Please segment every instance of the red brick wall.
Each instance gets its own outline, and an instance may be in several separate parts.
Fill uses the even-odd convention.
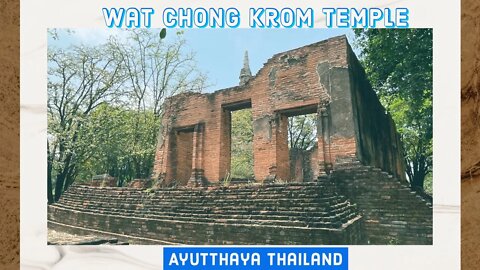
[[[356,156],[363,163],[377,167],[403,180],[406,180],[405,167],[405,163],[403,153],[403,146],[399,134],[396,130],[395,124],[391,116],[382,105],[367,79],[363,68],[349,46],[347,49],[348,54],[351,91],[351,100],[354,116],[354,121],[356,132],[357,149],[351,149],[352,152],[357,152]],[[346,144],[342,142],[340,147],[345,147]]]
[[[175,175],[174,177],[180,185],[186,185],[191,175],[192,169],[192,162],[193,140],[193,132],[178,132],[175,137],[176,137],[176,150],[174,154],[176,153],[175,165],[171,164],[175,167]]]
[[[278,124],[276,138],[277,143],[276,145],[277,149],[276,154],[277,178],[284,180],[290,180],[290,169],[289,158],[288,135],[288,116],[280,115],[278,120]]]
[[[343,121],[352,122],[349,83],[348,72],[343,78],[341,73],[336,79],[342,82],[334,89],[320,79],[328,78],[318,70],[320,63],[327,63],[330,68],[347,69],[347,39],[341,36],[275,55],[265,63],[262,69],[246,85],[234,87],[207,94],[191,93],[184,93],[168,99],[161,134],[164,138],[159,140],[154,169],[154,177],[158,177],[167,172],[167,181],[172,180],[173,175],[168,173],[172,164],[171,156],[174,151],[168,135],[172,129],[191,126],[201,122],[205,122],[202,168],[206,179],[212,182],[221,180],[230,169],[230,128],[231,122],[230,109],[235,108],[235,103],[250,102],[252,109],[254,136],[253,140],[254,170],[255,178],[260,181],[268,177],[272,168],[276,168],[277,178],[286,179],[290,176],[289,155],[287,137],[287,116],[292,109],[305,108],[316,110],[319,104],[332,104],[333,108],[350,108],[342,113]],[[337,156],[350,155],[354,156],[356,150],[354,133],[336,132],[342,128],[353,126],[353,124],[339,125],[329,123],[333,128],[328,133],[332,145],[328,145],[333,163]],[[322,162],[324,153],[319,142],[318,162]],[[336,96],[337,88],[342,87],[341,96]]]

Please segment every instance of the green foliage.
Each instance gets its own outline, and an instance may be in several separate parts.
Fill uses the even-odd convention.
[[[120,63],[114,54],[109,54],[106,46],[102,45],[97,47],[85,46],[76,46],[66,50],[51,47],[48,52],[48,101],[47,106],[48,110],[47,165],[48,201],[52,202],[59,199],[60,195],[74,180],[78,172],[76,164],[85,160],[89,153],[88,142],[81,141],[80,136],[85,122],[93,110],[104,102],[111,101],[122,81]],[[52,192],[54,182],[55,199]]]
[[[232,179],[232,177],[231,173],[227,171],[223,179],[222,184],[225,187],[229,186]]]
[[[246,179],[253,179],[254,176],[253,171],[253,140],[252,113],[250,109],[241,110],[232,112],[232,117],[231,124],[232,122],[231,137],[231,177]]]
[[[368,77],[373,87],[379,96],[382,103],[392,116],[403,141],[407,168],[406,174],[408,175],[412,188],[423,189],[425,176],[432,170],[432,116],[433,108],[432,95],[433,91],[432,72],[432,29],[370,29],[366,30],[356,29],[355,33],[357,38],[356,44],[362,50],[361,59]]]
[[[80,141],[90,143],[89,158],[85,160],[79,170],[78,179],[91,179],[92,176],[101,173],[106,173],[117,178],[120,183],[131,180],[135,178],[148,178],[151,173],[156,144],[154,138],[159,127],[159,121],[151,111],[138,112],[134,110],[130,110],[117,106],[113,106],[106,104],[101,104],[92,114],[84,125],[84,129],[81,135]]]
[[[127,30],[126,38],[112,37],[104,44],[94,46],[78,45],[63,49],[50,46],[48,50],[48,107],[47,168],[48,200],[50,204],[59,199],[63,191],[77,179],[88,181],[92,175],[107,173],[118,178],[120,183],[135,178],[149,178],[152,168],[159,124],[163,111],[163,102],[169,96],[186,91],[199,91],[203,89],[206,77],[196,69],[196,64],[193,53],[185,52],[185,40],[180,32],[172,40],[165,39],[166,31],[139,29]],[[55,40],[62,39],[57,31],[49,31],[49,35]]]
[[[424,189],[425,193],[430,194],[428,195],[433,196],[433,173],[431,172],[426,175],[424,183]]]
[[[167,33],[166,32],[166,28],[163,28],[160,32],[160,39],[164,39],[165,38]]]
[[[289,148],[292,149],[310,150],[316,145],[317,141],[317,123],[316,125],[317,115],[315,114],[310,114],[306,115],[302,115],[290,117],[288,119],[288,136]]]

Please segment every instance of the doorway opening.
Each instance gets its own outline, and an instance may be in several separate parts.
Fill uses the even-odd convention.
[[[290,181],[297,182],[312,182],[318,175],[318,158],[317,113],[308,113],[304,114],[294,115],[288,117],[288,144],[289,154],[290,176]]]
[[[229,158],[229,166],[227,166],[228,171],[227,174],[233,182],[246,182],[253,181],[254,177],[253,137],[253,120],[251,106],[251,100],[239,102],[234,104],[224,105],[225,113],[229,114],[229,129],[230,133],[229,140],[230,152],[227,158]]]
[[[193,139],[194,131],[193,127],[184,128],[178,129],[174,131],[175,139],[172,143],[173,149],[175,149],[172,161],[173,178],[179,186],[185,186],[190,178],[192,173],[192,166],[193,144]]]

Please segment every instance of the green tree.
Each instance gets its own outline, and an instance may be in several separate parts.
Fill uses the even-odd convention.
[[[310,150],[316,145],[317,141],[317,126],[316,122],[317,116],[316,114],[310,114],[306,115],[302,115],[290,117],[288,119],[288,134],[289,148],[292,149]]]
[[[254,163],[253,158],[253,140],[252,113],[250,109],[241,110],[232,112],[232,117],[231,124],[232,122],[231,139],[231,173],[232,177],[246,179],[253,179],[254,175],[253,170]]]
[[[432,75],[432,29],[370,29],[366,30],[355,29],[356,45],[361,49],[361,60],[370,81],[384,106],[391,114],[401,135],[404,146],[406,166],[406,172],[412,188],[423,190],[425,177],[432,169],[432,92],[433,88]]]
[[[155,137],[159,127],[159,121],[151,111],[143,112],[138,112],[132,109],[126,109],[120,106],[114,106],[106,104],[102,104],[93,112],[85,124],[80,140],[89,142],[96,147],[90,150],[90,155],[84,162],[80,164],[78,176],[79,180],[89,180],[94,175],[106,173],[118,179],[118,183],[121,187],[125,181],[129,181],[135,178],[148,178],[152,170],[156,141],[151,139]],[[136,144],[132,143],[134,140],[138,140]]]
[[[253,123],[252,113],[250,109],[241,110],[232,112],[231,148],[231,175],[236,178],[254,178],[253,169],[254,164],[253,155],[253,132],[252,121]],[[289,117],[288,135],[289,147],[291,149],[311,150],[316,144],[316,114],[311,114],[307,115],[302,115],[293,117]]]
[[[151,130],[145,130],[148,121],[147,117],[152,111],[156,123],[161,116],[165,98],[181,92],[190,91],[200,92],[204,87],[206,76],[198,71],[193,53],[185,51],[186,42],[181,32],[178,32],[171,42],[166,42],[158,30],[135,29],[127,30],[127,43],[122,39],[111,37],[108,43],[116,53],[121,56],[124,75],[126,79],[124,83],[125,95],[129,99],[125,106],[136,111],[132,120],[133,134],[130,142],[133,153],[143,153],[143,149],[155,142],[158,126],[152,123]],[[153,151],[150,155],[130,155],[132,165],[135,172],[135,178],[147,178],[145,165],[153,166]],[[151,137],[150,142],[145,145],[146,141],[142,137],[145,132],[150,133]]]
[[[162,106],[165,98],[183,92],[201,92],[205,87],[207,77],[197,69],[197,64],[195,58],[195,54],[186,50],[186,41],[183,37],[183,32],[178,32],[167,40],[163,39],[160,33],[164,31],[144,29],[134,29],[130,30],[125,30],[127,34],[126,38],[114,37],[110,37],[109,42],[110,47],[121,57],[123,70],[126,80],[124,83],[125,89],[125,94],[128,98],[128,106],[138,110],[152,110],[156,117],[160,116],[162,112]]]
[[[48,158],[47,171],[48,202],[51,203],[59,199],[63,191],[78,178],[106,172],[118,177],[120,182],[134,178],[147,178],[153,166],[155,144],[164,101],[168,96],[185,91],[201,91],[206,80],[204,75],[196,70],[196,64],[193,54],[185,51],[185,42],[180,32],[169,41],[163,40],[165,31],[151,31],[143,30],[127,30],[127,35],[123,39],[112,37],[103,44],[93,46],[87,45],[76,45],[65,48],[49,46],[48,51],[48,129],[47,154]],[[48,31],[53,40],[62,38],[58,31]]]
[[[48,55],[48,101],[47,106],[48,110],[48,125],[47,150],[48,158],[47,175],[48,199],[50,203],[59,199],[61,194],[73,181],[77,172],[77,164],[85,159],[88,154],[89,147],[85,147],[88,142],[80,141],[79,137],[83,124],[93,110],[102,103],[114,99],[116,91],[121,85],[122,80],[120,76],[120,61],[115,53],[104,53],[109,50],[103,46],[92,47],[88,46],[75,46],[67,50],[55,48],[49,48]],[[52,194],[53,182],[55,180],[55,195]]]

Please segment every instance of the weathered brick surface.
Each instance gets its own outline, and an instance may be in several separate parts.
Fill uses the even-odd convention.
[[[230,170],[231,132],[231,111],[251,106],[253,118],[253,140],[254,174],[257,181],[273,178],[287,180],[291,176],[287,135],[288,124],[287,117],[300,114],[318,113],[318,149],[317,156],[311,159],[318,162],[316,175],[330,171],[339,157],[356,157],[365,163],[379,167],[400,177],[403,159],[399,156],[401,148],[391,116],[386,115],[363,72],[344,35],[275,55],[266,62],[258,74],[240,86],[230,88],[207,94],[191,93],[184,93],[168,99],[156,154],[153,177],[167,184],[175,179],[177,183],[186,183],[192,172],[202,171],[205,179],[211,182],[220,181]],[[201,142],[192,143],[197,137],[189,137],[182,135],[181,131],[191,129],[200,123],[205,127],[200,134]],[[188,155],[183,146],[197,149],[192,156]]]
[[[106,187],[116,187],[117,185],[117,179],[113,177],[108,177],[105,179],[94,179],[90,181],[90,185],[92,186],[96,186],[101,187],[99,186]]]
[[[98,188],[83,186],[72,186],[56,204],[49,206],[48,213],[49,221],[69,227],[74,226],[102,231],[176,243],[201,244],[353,244],[362,243],[362,219],[353,205],[343,197],[338,195],[329,183],[309,183],[291,184],[274,184],[255,186],[212,187],[208,189],[190,188],[162,189],[152,192],[129,188]]]
[[[128,183],[128,187],[133,188],[142,188],[140,189],[150,188],[152,185],[152,181],[149,179],[134,179]]]
[[[402,144],[400,140],[400,136],[396,131],[395,124],[391,116],[380,103],[378,98],[367,79],[364,71],[353,52],[349,47],[348,54],[349,60],[350,82],[352,89],[352,103],[356,136],[356,156],[365,164],[380,168],[402,180],[406,180],[405,167]]]
[[[318,155],[318,147],[313,147],[312,149],[308,150],[294,149],[290,149],[290,179],[295,182],[308,182],[315,181],[318,177],[319,168]]]
[[[377,168],[363,165],[359,162],[349,162],[342,164],[338,164],[331,176],[331,180],[335,183],[340,193],[346,196],[357,205],[365,220],[364,233],[368,244],[391,244],[416,245],[420,244],[429,245],[433,244],[433,222],[431,201],[423,197],[410,189],[406,181],[400,180]]]
[[[172,144],[172,149],[176,149],[175,150],[177,154],[172,156],[174,158],[172,161],[172,165],[176,170],[173,172],[172,177],[177,180],[180,185],[186,185],[189,178],[190,178],[192,170],[193,141],[194,135],[193,129],[192,131],[181,131],[176,133],[175,140],[175,145]]]
[[[255,178],[260,181],[274,174],[277,179],[288,179],[290,172],[287,138],[287,116],[316,112],[323,107],[326,111],[323,126],[324,132],[318,132],[324,139],[319,155],[325,155],[314,159],[323,162],[326,158],[329,163],[334,163],[337,156],[355,156],[356,146],[354,138],[347,56],[348,46],[346,37],[337,37],[297,49],[274,55],[255,76],[244,85],[218,91],[210,94],[184,93],[168,99],[154,166],[154,178],[165,178],[167,182],[174,180],[182,183],[186,175],[178,175],[178,171],[189,172],[182,167],[191,165],[193,169],[202,169],[207,180],[214,182],[221,180],[230,169],[230,142],[231,110],[248,107],[252,107],[254,136],[253,140],[254,170]],[[199,123],[204,123],[203,141],[201,145],[203,161],[180,164],[178,157],[184,154],[177,146],[180,141],[191,139],[179,136],[178,131],[194,126]],[[342,119],[338,121],[333,121],[337,116]],[[335,117],[327,115],[334,112]],[[325,166],[318,166],[319,171]],[[342,72],[331,72],[336,69]]]

